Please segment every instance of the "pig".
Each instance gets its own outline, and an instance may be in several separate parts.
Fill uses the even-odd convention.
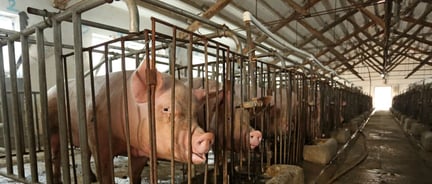
[[[234,119],[233,131],[231,123],[227,124],[228,135],[222,137],[224,131],[223,127],[225,114],[225,106],[223,98],[224,94],[222,90],[223,85],[215,80],[208,80],[209,87],[209,91],[220,91],[218,95],[211,96],[209,99],[209,103],[208,105],[210,109],[208,113],[210,118],[209,131],[215,133],[218,141],[218,147],[222,147],[225,138],[225,145],[226,149],[236,152],[240,152],[241,151],[246,152],[250,149],[254,149],[259,146],[260,142],[262,138],[262,133],[250,126],[250,115],[248,111],[240,108],[236,108],[233,115]],[[205,89],[205,80],[201,78],[194,78],[192,82],[193,84],[193,89]],[[233,105],[238,106],[240,102],[239,96],[235,95],[234,98],[230,98],[230,90],[228,89],[225,96],[227,99],[225,103],[231,104],[231,100],[234,100]],[[198,121],[201,126],[205,125],[205,108],[204,104],[200,111]],[[234,138],[233,136],[234,144],[235,145],[231,145],[231,129],[234,133]],[[216,110],[218,110],[218,115],[216,118]],[[188,84],[187,80],[185,83]],[[216,88],[218,85],[218,89]]]
[[[100,183],[113,183],[112,162],[113,156],[122,155],[127,156],[125,111],[124,96],[127,95],[127,106],[129,122],[130,146],[132,165],[132,182],[137,184],[141,182],[140,174],[148,159],[151,149],[149,140],[148,97],[147,89],[151,86],[146,81],[146,77],[154,75],[156,79],[155,92],[155,104],[156,154],[158,159],[171,159],[171,153],[174,152],[174,159],[179,162],[188,162],[189,152],[189,131],[192,133],[191,138],[192,147],[191,160],[193,164],[201,164],[205,162],[206,156],[214,141],[214,134],[203,130],[198,124],[196,116],[197,110],[206,95],[204,90],[193,90],[192,102],[191,130],[189,130],[188,112],[188,104],[189,90],[183,83],[155,70],[147,69],[145,61],[136,70],[126,72],[127,94],[124,93],[122,72],[109,73],[109,90],[105,84],[105,77],[98,77],[94,78],[95,90],[95,110],[91,101],[90,79],[85,80],[85,89],[88,138],[87,145],[79,145],[79,132],[77,116],[76,85],[75,81],[68,81],[70,104],[72,141],[74,146],[88,146],[92,155],[96,158],[96,168],[101,179]],[[55,86],[48,91],[48,111],[49,128],[51,132],[50,140],[55,182],[60,182],[59,130],[58,125],[66,122],[58,122],[57,95]],[[175,88],[175,100],[174,125],[170,122],[171,110],[171,88]],[[112,143],[113,153],[110,157],[109,151],[108,132],[109,128],[108,117],[111,117]],[[107,89],[110,93],[111,114],[108,114],[107,103]],[[171,125],[175,127],[175,136],[171,139]],[[171,140],[175,141],[173,150],[171,150]],[[98,139],[96,139],[95,131],[97,131]],[[92,117],[95,112],[96,116]]]
[[[291,100],[287,102],[288,96],[286,88],[277,88],[274,92],[271,100],[269,111],[269,116],[270,121],[262,127],[260,124],[257,124],[257,129],[264,130],[269,136],[273,136],[281,134],[287,134],[289,130],[290,124],[289,120],[289,116],[291,116],[291,122],[294,122],[297,115],[297,110],[298,104],[297,95],[295,92],[291,92]],[[287,109],[290,107],[292,109]],[[288,105],[290,102],[290,106]],[[257,90],[260,91],[262,90]]]

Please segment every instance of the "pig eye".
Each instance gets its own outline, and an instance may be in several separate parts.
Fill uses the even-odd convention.
[[[164,113],[170,113],[170,108],[168,107],[164,107],[163,110]]]

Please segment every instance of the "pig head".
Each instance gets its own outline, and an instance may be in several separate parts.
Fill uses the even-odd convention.
[[[215,80],[208,80],[208,90],[213,92],[218,91],[217,95],[209,96],[208,104],[204,104],[199,115],[199,119],[198,121],[201,126],[205,126],[206,118],[206,113],[209,118],[209,131],[215,133],[218,144],[217,147],[224,147],[228,150],[238,152],[242,151],[245,152],[258,146],[259,146],[262,136],[261,132],[256,130],[250,126],[250,115],[249,111],[237,107],[229,117],[225,110],[228,109],[232,101],[236,107],[240,104],[240,100],[235,94],[233,99],[231,95],[230,83],[225,84],[226,90],[224,94],[223,90],[223,85]],[[193,78],[193,89],[205,89],[207,83],[202,78]],[[234,118],[232,124],[230,119],[230,117]],[[208,105],[208,109],[204,114],[204,112]]]

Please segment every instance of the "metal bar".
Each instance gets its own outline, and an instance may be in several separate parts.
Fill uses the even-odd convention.
[[[69,162],[67,143],[67,129],[66,124],[60,122],[66,122],[65,96],[64,81],[63,65],[62,58],[62,49],[61,26],[61,22],[57,21],[53,21],[54,50],[54,55],[56,70],[56,78],[57,100],[58,120],[59,132],[58,132],[60,139],[60,150],[63,181],[65,183],[70,183]],[[55,168],[54,178],[56,175],[60,175],[60,171]],[[53,155],[53,160],[60,159],[57,155]]]
[[[215,154],[214,159],[215,157],[214,163],[213,182],[213,183],[217,183],[217,174],[219,173],[219,169],[220,169],[219,165],[221,158],[221,154],[223,154],[223,152],[215,150],[214,153]],[[213,71],[215,69],[216,74],[216,78],[214,79],[218,80],[220,75],[219,70],[220,54],[219,56],[220,51],[220,47],[216,47],[216,63],[212,69]],[[220,111],[219,104],[214,113],[215,118],[215,122],[219,122],[220,121],[219,119]],[[218,138],[215,138],[214,146],[215,145],[219,145],[220,143],[218,142],[220,142]],[[220,123],[216,123],[215,128],[215,130],[219,130],[220,125],[218,124]],[[219,89],[219,83],[216,83],[216,89],[220,90]],[[216,97],[217,102],[219,102],[219,100],[225,100],[223,99],[219,99],[219,96]],[[224,94],[226,94],[225,91],[224,84],[223,86],[223,90]],[[223,78],[222,80],[224,82],[225,82]],[[214,135],[218,136],[217,134]]]
[[[48,102],[47,95],[46,72],[45,54],[44,41],[44,36],[43,29],[36,29],[37,56],[38,60],[39,80],[40,101],[41,109],[41,114],[40,119],[42,123],[43,135],[44,154],[45,162],[46,182],[49,184],[53,183],[52,179],[53,177],[51,157],[51,151],[50,137],[51,133],[48,124]]]
[[[36,153],[35,138],[33,112],[32,104],[31,83],[30,69],[29,50],[28,37],[21,34],[20,41],[21,39],[22,59],[23,80],[24,84],[24,119],[27,124],[27,134],[30,158],[31,174],[32,182],[38,182],[37,162]],[[20,13],[20,23],[22,28],[25,21],[26,15]]]
[[[130,32],[128,30],[116,27],[103,24],[87,20],[82,20],[82,24],[84,25],[93,27],[105,30],[108,30],[126,34]],[[45,10],[35,9],[37,8],[28,7],[27,10],[28,13],[45,17],[49,17],[58,14],[58,13],[53,12],[49,12]],[[66,19],[68,20],[63,20],[65,21],[72,22],[71,19]]]
[[[208,67],[208,42],[206,39],[204,45],[204,60],[205,58],[204,64],[204,68],[205,88],[206,94],[207,94],[209,93]],[[210,118],[212,117],[209,117],[210,113],[209,99],[209,95],[208,95],[206,95],[205,104],[205,121],[206,119],[205,131],[208,131],[210,126]],[[205,165],[204,176],[204,184],[207,184],[208,176],[208,159]]]
[[[75,52],[75,70],[76,81],[77,107],[79,131],[79,142],[81,146],[81,159],[83,179],[83,183],[90,183],[90,171],[91,173],[90,164],[90,158],[89,158],[91,154],[88,146],[84,146],[88,144],[88,137],[87,126],[85,90],[84,75],[84,69],[83,56],[82,49],[83,51],[82,40],[82,32],[81,13],[78,11],[74,11],[72,14],[73,28]]]
[[[37,151],[41,151],[42,150],[41,143],[41,137],[39,133],[40,131],[39,113],[36,112],[39,112],[38,103],[37,104],[38,94],[40,97],[40,93],[34,92],[32,92],[32,97],[34,100],[33,99],[32,104],[34,107],[34,115],[35,123],[34,123],[36,130],[35,129],[36,137],[35,139],[36,143]]]
[[[131,162],[132,157],[131,153],[130,134],[130,128],[129,107],[128,95],[127,82],[126,70],[125,51],[125,40],[121,39],[121,51],[122,55],[121,60],[122,83],[123,93],[124,94],[123,99],[125,110],[125,121],[126,127],[125,125],[126,139],[127,154],[128,158],[128,175],[131,180],[133,179],[132,164],[132,160]]]
[[[88,52],[89,58],[89,65],[90,81],[91,101],[92,107],[89,107],[93,110],[91,110],[92,114],[91,113],[92,118],[91,120],[94,127],[92,132],[94,137],[95,137],[95,141],[96,153],[93,153],[94,157],[99,159],[100,158],[100,147],[99,143],[98,120],[97,114],[96,99],[95,89],[94,78],[94,72],[93,63],[92,50],[91,48]],[[96,167],[98,175],[97,174],[97,179],[98,181],[102,181],[101,170],[102,165],[102,161],[98,160],[97,164],[99,165]]]
[[[74,151],[73,138],[71,124],[71,112],[69,90],[69,84],[70,83],[66,82],[64,87],[65,89],[65,94],[66,104],[65,108],[66,108],[67,128],[69,141],[70,151],[70,155],[72,164],[73,174],[73,178],[75,183],[77,182],[76,167],[75,156]],[[68,74],[67,63],[66,65],[67,58],[66,56],[62,56],[62,60],[64,69],[64,81],[68,81]]]
[[[147,84],[150,84],[148,91],[149,97],[148,95],[149,101],[148,106],[149,112],[149,116],[150,122],[149,120],[150,141],[151,151],[150,162],[150,166],[152,170],[151,173],[151,182],[155,184],[157,183],[157,166],[156,143],[156,132],[155,128],[156,124],[155,115],[155,97],[157,81],[152,81],[156,79],[148,78],[147,76],[146,81],[147,79]],[[155,67],[156,63],[156,50],[155,52],[156,44],[156,23],[153,18],[152,20],[152,24],[151,41],[152,44],[151,49],[151,60],[147,60],[147,68],[151,73],[152,78],[153,77],[157,77],[156,76],[155,72],[157,72]],[[172,141],[174,141],[174,137],[171,137]],[[149,55],[148,52],[147,55]]]
[[[2,106],[1,111],[2,109],[2,115],[3,129],[4,141],[6,161],[6,173],[10,175],[11,174],[13,174],[12,165],[12,159],[11,150],[12,152],[10,128],[9,114],[7,98],[6,87],[6,77],[4,68],[3,51],[3,47],[0,47],[0,89]]]
[[[12,110],[14,121],[14,131],[15,145],[17,161],[18,172],[18,176],[22,178],[24,178],[24,163],[23,159],[24,145],[22,131],[23,129],[22,124],[22,120],[19,97],[18,95],[17,76],[17,70],[15,58],[15,52],[14,41],[8,40],[9,61],[10,69],[11,88],[12,94]]]
[[[226,146],[227,144],[227,140],[225,139],[224,138],[223,145],[223,184],[228,184],[229,180],[228,175],[228,151]],[[223,138],[227,137],[228,133],[226,130],[228,128],[226,128],[230,122],[227,117],[229,117],[231,104],[226,97],[224,100],[224,110],[223,108],[224,114],[224,129]],[[223,80],[226,81],[229,79],[227,75],[227,64],[225,54],[225,53],[222,49],[222,59],[223,63],[222,72]],[[229,92],[232,99],[233,95],[232,90],[230,91],[227,90],[227,86],[224,85],[224,90],[226,95],[227,93],[225,92]]]
[[[171,78],[171,80],[175,81],[175,69],[176,53],[177,31],[176,27],[173,28],[172,37],[172,42],[170,45],[170,53],[169,51],[170,56],[169,67]],[[175,134],[175,119],[174,112],[176,112],[175,105],[175,88],[174,86],[171,90],[171,113],[170,117],[171,127],[171,138],[174,138]],[[175,183],[175,168],[174,151],[172,151],[171,156],[171,163],[170,161],[171,169],[171,183]],[[171,150],[174,150],[175,145],[173,140],[171,140]]]
[[[111,101],[110,96],[111,98],[110,89],[110,82],[109,75],[110,71],[108,56],[108,45],[105,45],[104,50],[104,55],[105,71],[105,75],[106,95],[107,104],[108,120],[108,134],[109,158],[113,158],[113,154],[112,127],[112,122],[111,113],[112,115],[111,106]],[[110,172],[113,173],[114,173],[114,168],[112,162],[112,160],[110,160],[111,164],[110,163],[111,168]]]
[[[188,109],[187,113],[188,127],[188,164],[187,162],[188,168],[188,175],[187,173],[188,180],[188,184],[192,184],[192,166],[191,162],[192,152],[192,105],[192,88],[190,88],[188,96]],[[193,35],[189,33],[189,39],[187,53],[187,63],[188,65],[187,70],[188,80],[189,86],[193,86],[192,75],[193,45]]]
[[[111,0],[94,0],[90,1],[81,1],[73,5],[62,12],[55,15],[51,17],[54,21],[52,22],[48,21],[42,21],[36,24],[21,31],[21,34],[28,35],[29,35],[33,34],[36,30],[37,29],[44,29],[50,27],[53,22],[55,21],[63,21],[68,19],[72,16],[73,12],[83,12],[103,4],[106,3],[110,3],[113,1]],[[8,39],[9,40],[18,40],[20,37],[20,33],[19,33],[11,35]],[[6,44],[5,41],[1,41],[0,44]]]

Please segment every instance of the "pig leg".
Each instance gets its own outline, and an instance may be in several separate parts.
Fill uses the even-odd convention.
[[[147,164],[148,158],[146,157],[133,157],[129,159],[131,159],[132,167],[132,183],[135,184],[140,184],[141,182],[141,174],[143,169]]]
[[[90,176],[90,181],[93,182],[97,182],[97,177],[95,173],[90,169],[90,174],[89,172]],[[92,157],[91,153],[88,158],[88,161],[90,164],[91,160],[91,155]]]
[[[104,132],[103,129],[98,129],[98,143],[96,140],[95,131],[95,127],[91,126],[92,122],[88,127],[89,139],[88,145],[90,149],[91,154],[94,157],[97,174],[101,180],[99,182],[104,184],[109,183],[114,183],[113,178],[113,157],[110,157],[109,152],[109,148],[107,138],[102,135],[106,132]],[[100,146],[95,146],[98,145]]]
[[[60,153],[60,147],[59,134],[53,132],[53,133],[50,138],[52,163],[53,169],[53,183],[61,183],[60,162],[61,164]]]

